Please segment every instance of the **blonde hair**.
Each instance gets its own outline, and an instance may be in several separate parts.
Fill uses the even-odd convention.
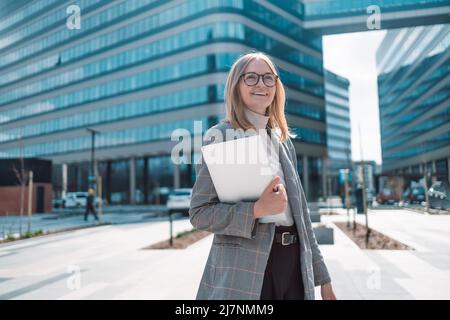
[[[230,122],[234,128],[242,128],[243,130],[256,129],[246,117],[244,111],[245,106],[241,97],[238,87],[240,78],[246,68],[253,59],[260,59],[266,62],[269,67],[274,74],[278,75],[275,65],[267,55],[261,52],[250,52],[239,57],[233,64],[229,72],[225,86],[225,90],[226,120]],[[281,133],[280,141],[283,142],[290,137],[296,136],[289,131],[284,111],[285,103],[286,100],[284,87],[279,77],[276,83],[276,92],[273,101],[266,111],[266,115],[269,116],[268,125],[271,129],[279,129]]]

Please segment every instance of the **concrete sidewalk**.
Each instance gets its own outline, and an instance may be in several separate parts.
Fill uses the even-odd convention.
[[[169,226],[167,222],[105,226],[21,241],[15,243],[0,245],[0,299],[194,299],[212,241],[212,234],[183,250],[142,250],[142,248],[168,238]],[[449,233],[449,216],[437,219],[427,216],[413,216],[408,212],[394,210],[385,214],[371,213],[369,220],[378,231],[394,236],[400,241],[415,238],[407,244],[420,246],[414,251],[360,250],[341,230],[334,226],[333,221],[346,221],[346,215],[322,216],[322,221],[334,228],[335,244],[319,246],[331,274],[334,288],[338,299],[450,299],[450,249],[445,246]],[[182,219],[174,222],[175,232],[192,229],[188,219]],[[432,242],[427,241],[429,231],[435,234]],[[438,246],[439,241],[438,234],[442,237],[443,246]],[[317,297],[320,300],[320,288],[316,287]],[[418,237],[412,236],[408,230],[413,231]]]
[[[321,245],[320,249],[325,259],[333,280],[333,285],[338,299],[450,299],[450,250],[440,251],[441,247],[432,247],[426,252],[419,249],[414,251],[396,250],[362,250],[355,244],[338,228],[332,223],[336,221],[346,221],[346,215],[322,216],[322,222],[334,228],[335,245]],[[152,294],[151,298],[158,299],[195,299],[196,290],[198,286],[212,241],[213,236],[211,235],[183,251],[173,255],[168,253],[164,258],[166,268],[156,269],[153,277],[147,280],[123,293],[120,298],[130,297],[143,298],[150,296],[146,289],[153,283],[163,289]],[[422,219],[428,220],[427,216],[418,216],[411,220],[410,211],[399,211],[395,210],[370,219],[380,232],[384,232],[383,221],[391,227],[387,233],[401,240],[411,236],[406,228],[399,228],[406,223],[405,219],[416,228],[409,227],[417,234],[421,234],[433,226],[437,228],[446,228],[443,221],[450,222],[450,217],[432,219],[426,223]],[[320,287],[316,287],[316,297],[321,300]],[[177,262],[189,271],[179,269]],[[167,274],[171,274],[171,281],[167,283]],[[418,242],[426,242],[426,237]],[[357,216],[358,220],[365,217]],[[419,247],[424,248],[425,244]]]
[[[192,298],[196,279],[190,266],[196,264],[197,255],[189,255],[190,251],[180,250],[142,250],[149,245],[167,239],[169,235],[169,222],[161,222],[104,226],[18,241],[0,245],[0,299],[167,299],[174,295],[181,298]],[[174,222],[174,236],[179,232],[192,229],[189,219],[181,219]],[[184,288],[191,288],[188,294]]]
[[[450,299],[450,216],[430,216],[399,209],[393,210],[371,211],[369,215],[369,226],[378,231],[415,248],[417,250],[361,250],[338,228],[333,225],[333,221],[347,221],[346,215],[334,216],[322,216],[322,220],[335,228],[335,245],[320,247],[331,273],[335,290],[339,299]],[[357,222],[365,225],[365,217],[357,214]]]
[[[70,210],[66,209],[61,211],[55,211],[54,213],[38,214],[34,214],[31,218],[31,231],[41,230],[44,232],[52,232],[70,229],[87,227],[97,225],[92,214],[88,215],[88,221],[84,222],[84,209],[80,209]],[[138,209],[139,206],[112,206],[106,208],[99,217],[102,223],[111,224],[122,224],[137,223],[151,221],[162,221],[167,220],[167,210],[165,206],[142,206]],[[12,234],[18,237],[20,228],[20,216],[0,216],[0,240],[7,237],[8,234]],[[28,215],[22,216],[22,235],[28,230]],[[173,217],[177,219],[180,215],[174,213]]]

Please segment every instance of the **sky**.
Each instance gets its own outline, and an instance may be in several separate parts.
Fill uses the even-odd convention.
[[[360,141],[362,141],[362,153],[364,160],[374,160],[381,165],[381,153],[377,88],[376,51],[386,32],[385,30],[378,30],[376,31],[371,31],[324,36],[323,41],[324,67],[329,70],[337,74],[346,78],[350,81],[349,96],[352,148],[352,158],[356,161],[361,160],[361,152]],[[361,140],[359,136],[359,127],[360,125]]]

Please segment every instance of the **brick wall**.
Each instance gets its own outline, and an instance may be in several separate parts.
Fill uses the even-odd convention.
[[[21,186],[0,186],[0,215],[6,215],[7,212],[10,215],[16,215],[20,214],[20,213]],[[51,212],[52,208],[52,188],[51,184],[39,183],[33,183],[33,197],[32,201],[33,203],[32,213],[36,213],[37,207],[37,186],[44,186],[44,212]],[[24,191],[24,215],[28,214],[28,186],[25,186]]]

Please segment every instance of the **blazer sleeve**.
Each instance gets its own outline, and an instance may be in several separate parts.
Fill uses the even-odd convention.
[[[193,187],[189,213],[191,223],[196,229],[208,231],[217,234],[235,236],[251,239],[256,238],[257,221],[253,219],[254,201],[240,201],[236,203],[224,203],[220,202],[213,183],[207,166],[202,155],[200,163],[195,165],[196,173],[196,180]],[[204,142],[205,146],[212,142]]]
[[[314,282],[315,286],[322,285],[331,282],[331,279],[327,268],[321,253],[313,230],[310,216],[310,212],[307,204],[306,197],[299,177],[300,195],[300,199],[302,204],[303,210],[303,216],[312,252],[312,259],[314,278]],[[288,138],[288,144],[292,159],[297,171],[297,161],[295,149],[291,140]],[[298,170],[297,173],[298,176]]]

